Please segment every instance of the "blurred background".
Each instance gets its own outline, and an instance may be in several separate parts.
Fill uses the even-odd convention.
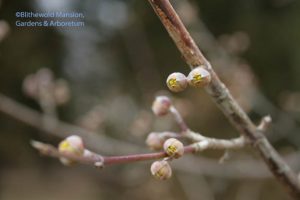
[[[204,91],[191,88],[176,94],[168,92],[165,81],[169,74],[176,71],[188,74],[189,69],[147,1],[127,0],[93,0],[89,1],[69,0],[30,0],[16,1],[2,0],[0,10],[0,185],[0,199],[6,200],[23,199],[161,199],[247,200],[262,199],[290,199],[285,191],[274,179],[255,151],[248,149],[230,152],[230,159],[222,164],[217,163],[225,152],[219,151],[207,151],[193,156],[189,155],[171,163],[175,173],[169,181],[159,182],[152,177],[149,170],[152,162],[145,162],[113,166],[101,170],[86,166],[63,167],[57,159],[41,156],[29,144],[32,139],[57,145],[61,138],[71,134],[81,134],[88,147],[104,155],[119,155],[137,152],[151,152],[145,146],[145,139],[151,131],[180,131],[171,116],[156,118],[151,111],[151,104],[156,95],[163,94],[170,96],[192,130],[198,131],[207,136],[221,138],[232,138],[238,135]],[[300,122],[300,67],[300,25],[300,2],[293,0],[260,0],[254,1],[232,0],[225,1],[219,0],[172,0],[172,3],[194,38],[217,72],[252,119],[258,123],[263,115],[271,114],[274,123],[267,137],[284,158],[296,172],[300,170]],[[85,27],[16,27],[16,11],[31,11],[35,12],[56,11],[83,12]]]

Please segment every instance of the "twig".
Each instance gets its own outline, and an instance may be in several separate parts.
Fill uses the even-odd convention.
[[[227,140],[221,139],[217,139],[205,137],[202,140],[202,141],[195,143],[196,147],[200,150],[209,149],[239,149],[244,147],[246,143],[244,137],[241,137],[233,139]]]
[[[144,154],[138,154],[119,156],[107,156],[107,157],[97,154],[95,154],[99,156],[86,156],[88,157],[80,156],[75,156],[67,153],[59,152],[54,146],[40,142],[36,141],[32,141],[31,143],[33,147],[39,151],[44,155],[56,158],[60,158],[62,157],[67,158],[80,163],[85,164],[95,165],[95,163],[97,163],[101,162],[102,166],[116,164],[126,163],[133,162],[150,160],[163,158],[168,156],[165,152],[150,153]],[[184,148],[186,153],[190,153],[194,152],[194,148],[190,146]]]
[[[103,162],[103,158],[101,155],[95,154],[91,152],[92,153],[88,155],[94,155],[92,156],[86,156],[88,157],[81,156],[77,156],[70,154],[62,152],[59,152],[54,146],[37,141],[31,141],[31,145],[41,153],[41,154],[56,158],[60,158],[62,157],[70,159],[82,163],[80,164],[94,165],[99,162]]]
[[[171,105],[170,110],[170,111],[174,116],[175,120],[180,127],[182,132],[181,133],[183,134],[180,134],[172,132],[164,132],[158,133],[160,137],[166,139],[171,137],[178,138],[186,138],[196,143],[197,148],[202,149],[210,148],[213,149],[238,149],[243,147],[247,144],[249,144],[249,140],[248,142],[243,135],[237,138],[231,139],[219,139],[207,137],[198,132],[195,132],[189,129],[188,126],[183,119],[183,118],[176,108],[175,106]],[[267,131],[267,129],[270,125],[271,121],[271,117],[269,116],[265,116],[261,121],[260,125],[258,127],[259,130],[263,131]]]
[[[95,153],[88,150],[90,153],[86,156],[75,156],[67,153],[59,152],[54,146],[40,142],[36,141],[31,141],[31,145],[45,155],[53,157],[58,158],[64,157],[78,162],[84,164],[90,164],[94,165],[97,163],[101,163],[101,166],[116,164],[128,163],[132,162],[145,161],[149,160],[160,159],[168,156],[164,151],[155,153],[151,153],[137,154],[117,156],[103,156]],[[215,139],[215,141],[211,143],[207,141],[203,141],[190,145],[184,147],[184,153],[187,154],[199,152],[210,148],[217,149],[235,149],[240,147],[239,144],[236,147],[234,142],[227,142],[219,141]]]
[[[170,108],[170,111],[173,115],[175,119],[175,120],[181,129],[182,133],[186,133],[189,129],[187,125],[183,119],[181,115],[176,108],[172,105]]]
[[[243,135],[256,147],[274,175],[281,184],[286,187],[292,196],[298,199],[300,198],[300,186],[296,175],[286,163],[282,159],[263,134],[253,123],[232,96],[227,88],[220,80],[208,61],[203,55],[185,27],[174,9],[168,0],[148,0],[151,5],[158,16],[184,58],[186,62],[189,66],[194,67],[201,65],[204,65],[211,74],[212,78],[210,85],[206,86],[206,90],[236,129]]]
[[[268,115],[264,117],[263,117],[260,123],[257,128],[258,129],[262,131],[262,132],[266,132],[269,128],[271,126],[272,120],[270,116]]]

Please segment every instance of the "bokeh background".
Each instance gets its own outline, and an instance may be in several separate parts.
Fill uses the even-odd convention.
[[[219,199],[229,200],[280,199],[289,199],[287,194],[271,175],[255,151],[247,149],[230,153],[230,159],[223,164],[217,163],[224,151],[208,151],[171,162],[175,172],[171,180],[160,182],[151,177],[149,170],[151,162],[145,162],[108,167],[100,170],[87,166],[64,167],[55,159],[40,156],[30,145],[30,140],[35,139],[56,145],[65,135],[76,134],[76,128],[80,127],[88,131],[86,141],[89,148],[105,155],[119,155],[136,152],[148,152],[144,140],[151,131],[179,130],[171,115],[159,119],[151,113],[151,105],[155,95],[164,94],[170,96],[176,106],[192,129],[208,136],[220,138],[231,138],[238,135],[204,91],[189,88],[184,92],[176,94],[168,92],[165,82],[167,76],[176,70],[188,75],[189,68],[184,62],[179,53],[147,1],[97,0],[84,1],[74,0],[26,0],[20,1],[2,0],[0,10],[0,137],[0,199],[6,200],[23,199],[158,199],[202,199],[206,200]],[[293,0],[258,0],[254,1],[234,0],[223,1],[219,0],[206,1],[202,0],[171,0],[174,6],[198,44],[228,87],[253,120],[258,123],[262,116],[270,113],[274,122],[268,137],[270,141],[296,171],[300,170],[300,157],[298,152],[300,145],[300,92],[300,45],[300,2]],[[47,11],[74,11],[84,13],[85,26],[77,28],[37,27],[15,27],[15,12],[20,11],[42,12]],[[51,104],[31,96],[23,81],[31,74],[44,74],[41,79],[48,79],[52,72],[55,83],[62,83],[62,92],[58,92],[61,105]],[[59,130],[52,127],[63,122],[75,125],[74,129]],[[44,118],[27,109],[58,118],[48,124],[44,123]],[[31,126],[25,119],[33,119],[36,124]]]

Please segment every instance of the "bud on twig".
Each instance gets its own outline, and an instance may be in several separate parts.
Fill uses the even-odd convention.
[[[84,152],[84,145],[82,140],[81,137],[74,135],[68,137],[67,138],[60,142],[58,148],[59,152],[63,153],[67,153],[71,155],[78,156],[83,156]],[[76,162],[66,158],[60,158],[60,161],[65,165],[69,166],[76,163]]]
[[[163,147],[164,145],[164,149],[167,154],[171,157],[177,158],[181,157],[184,153],[184,145],[178,140],[174,138],[171,138],[165,141]]]
[[[171,105],[171,101],[168,97],[164,96],[159,96],[157,97],[156,97],[152,105],[152,111],[153,111],[155,115],[160,116],[166,115],[169,111]]]
[[[194,87],[201,88],[209,84],[211,80],[211,76],[209,72],[207,70],[200,66],[192,70],[189,74],[187,78],[188,80],[189,85],[193,86]]]
[[[172,174],[172,170],[168,162],[164,160],[160,161],[155,161],[151,166],[151,174],[156,178],[160,180],[165,180],[170,178]]]
[[[169,75],[166,82],[169,89],[174,92],[179,92],[185,90],[187,86],[187,79],[185,75],[181,73],[177,72],[176,72]]]
[[[154,150],[159,150],[163,148],[164,140],[159,134],[160,133],[158,133],[153,132],[149,134],[146,140],[146,142],[147,146]]]

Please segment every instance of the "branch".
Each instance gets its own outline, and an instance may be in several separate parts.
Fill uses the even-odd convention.
[[[118,156],[103,156],[90,151],[86,149],[84,150],[88,152],[83,155],[85,156],[78,156],[67,153],[61,152],[55,147],[51,145],[36,141],[31,141],[31,145],[41,153],[44,155],[56,158],[60,158],[63,157],[75,161],[79,163],[92,165],[97,166],[101,166],[126,163],[142,161],[152,160],[164,158],[169,156],[163,151],[154,153],[135,154]],[[210,148],[217,149],[234,149],[244,147],[238,143],[234,140],[230,141],[220,140],[214,139],[212,140],[204,140],[200,142],[189,145],[184,147],[184,154],[188,154],[193,153],[200,152]]]
[[[131,153],[140,150],[140,148],[132,144],[123,142],[106,136],[104,134],[88,131],[77,126],[72,125],[64,122],[59,121],[52,126],[48,126],[42,121],[44,120],[43,115],[38,112],[31,109],[9,98],[2,94],[0,94],[0,111],[16,119],[37,129],[58,137],[63,138],[76,133],[78,135],[82,137],[87,145],[97,151],[102,152],[109,154],[115,154],[120,152]],[[119,148],[114,148],[117,146]]]
[[[112,144],[114,145],[119,143],[119,141],[116,143],[114,139],[102,136],[96,137],[97,133],[84,130],[79,127],[68,124],[64,122],[58,122],[57,127],[50,130],[45,127],[41,122],[42,118],[41,114],[21,104],[10,98],[0,94],[0,111],[23,123],[38,129],[47,133],[61,138],[69,136],[67,133],[80,133],[88,147],[90,147],[96,151],[110,153],[112,146],[106,144]],[[270,174],[261,163],[261,162],[251,159],[239,161],[233,161],[220,165],[216,164],[215,160],[203,157],[197,157],[197,159],[186,156],[182,158],[184,162],[174,162],[173,167],[185,173],[204,175],[215,177],[234,179],[248,178],[263,179],[270,178]],[[115,153],[125,152],[127,153],[135,151],[135,152],[145,150],[135,145],[122,142],[120,148],[114,150]],[[300,169],[299,156],[299,152],[294,152],[284,158],[296,169]],[[182,137],[184,135],[175,133],[171,134],[167,133],[166,138],[170,138],[168,136],[174,137],[174,135],[175,134]],[[189,166],[185,164],[189,162]],[[127,149],[129,147],[132,149]]]
[[[88,156],[78,156],[58,151],[57,148],[51,145],[36,141],[31,141],[31,145],[41,153],[41,154],[56,158],[60,158],[62,157],[67,158],[71,160],[76,161],[82,164],[93,165],[95,165],[95,163],[101,163],[103,162],[103,158],[102,156],[89,151]]]
[[[194,141],[200,141],[194,144],[200,149],[223,149],[227,150],[232,149],[239,149],[244,147],[247,143],[247,142],[243,136],[236,138],[227,140],[225,139],[218,139],[206,137],[196,133],[193,132],[189,133],[188,136],[186,136]]]
[[[160,137],[165,139],[173,137],[178,138],[186,138],[194,142],[198,142],[198,146],[199,144],[201,145],[197,148],[202,148],[208,146],[207,148],[218,149],[224,149],[225,146],[229,149],[236,149],[244,147],[245,145],[249,143],[245,138],[244,136],[240,136],[240,137],[228,140],[229,139],[219,139],[207,137],[201,134],[202,133],[195,132],[189,129],[188,126],[183,119],[180,113],[173,105],[171,105],[170,110],[174,117],[176,122],[180,127],[183,134],[179,134],[171,132],[163,132],[159,133]],[[271,121],[271,117],[269,116],[265,116],[261,121],[258,127],[260,130],[265,132],[269,128]]]
[[[261,131],[257,128],[238,104],[224,84],[219,78],[207,60],[203,55],[185,27],[174,9],[168,0],[148,0],[151,5],[158,16],[184,58],[187,64],[191,67],[195,67],[203,64],[211,74],[212,79],[210,85],[206,86],[206,90],[236,129],[243,135],[257,148],[265,162],[266,162],[269,168],[277,179],[290,193],[294,197],[298,199],[300,198],[300,185],[296,175],[291,169],[283,160],[268,141]]]
[[[194,14],[193,18],[187,19],[186,22],[188,27],[191,27],[191,30],[196,43],[201,43],[201,49],[206,52],[207,57],[209,57],[213,60],[221,60],[223,66],[216,65],[214,70],[219,70],[219,73],[225,77],[230,78],[234,72],[237,68],[237,62],[242,59],[237,55],[229,54],[225,48],[221,46],[217,40],[211,32],[210,32],[201,19],[199,19],[199,14],[198,10],[197,5],[187,0],[184,0],[176,2],[176,6],[178,6],[178,11],[180,16],[180,8],[184,12],[190,12]],[[276,134],[269,135],[269,141],[275,142],[283,138],[288,138],[288,141],[295,145],[298,145],[297,140],[295,138],[294,132],[299,132],[300,130],[297,124],[298,120],[294,117],[289,115],[285,112],[279,109],[269,101],[266,97],[258,87],[258,85],[252,82],[252,84],[247,87],[247,93],[252,93],[252,100],[250,99],[252,103],[252,111],[258,114],[265,115],[266,112],[268,112],[274,116],[276,116],[276,122],[272,126],[275,131],[276,129]],[[239,84],[240,79],[238,80],[230,79],[231,84]],[[185,8],[188,7],[188,11],[181,8]],[[184,17],[182,19],[185,23]],[[253,98],[256,100],[252,102]],[[240,96],[245,94],[241,94]]]
[[[179,126],[182,132],[183,133],[187,132],[189,129],[187,125],[183,119],[181,115],[176,108],[172,105],[170,108],[170,111],[171,113],[174,117],[176,122]]]

